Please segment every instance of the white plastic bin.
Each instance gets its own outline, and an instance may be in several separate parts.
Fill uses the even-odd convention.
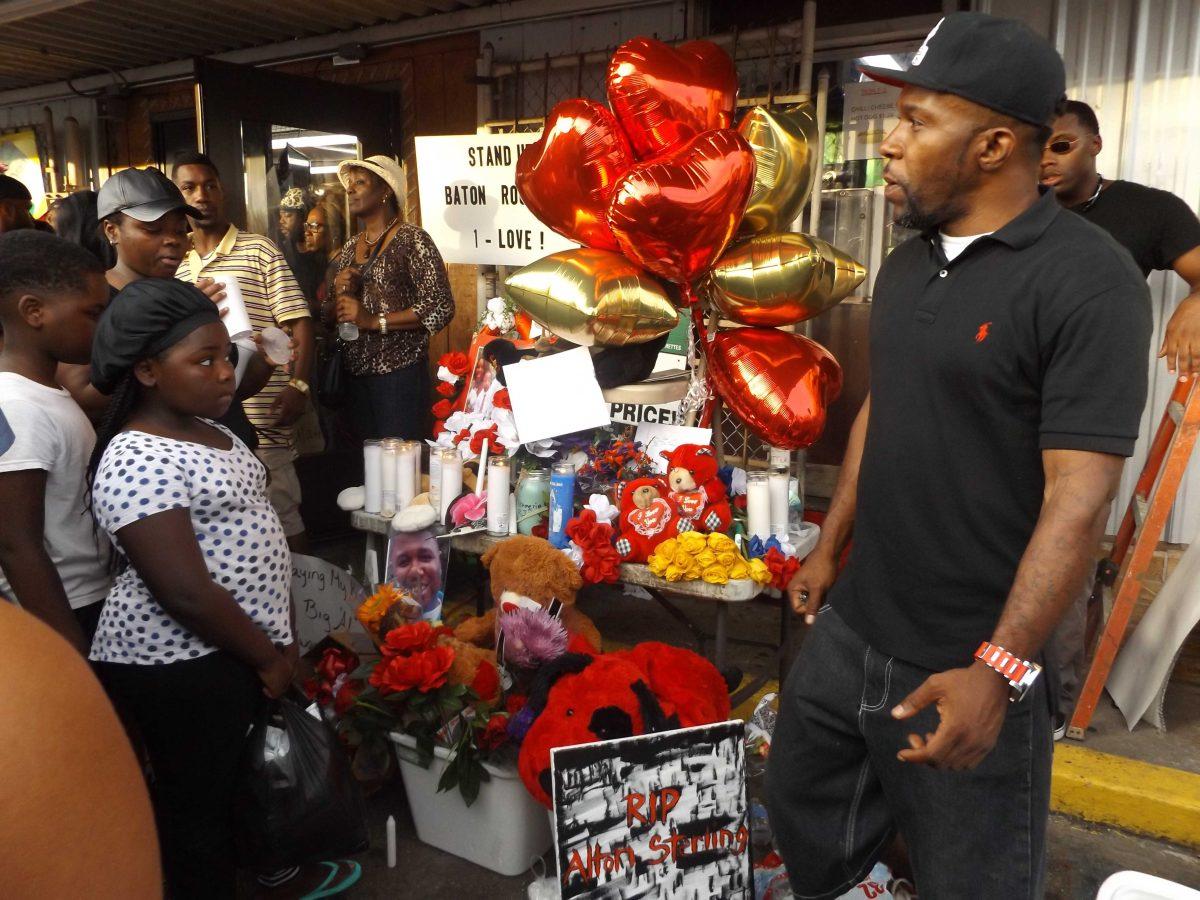
[[[483,763],[491,779],[481,784],[479,798],[468,808],[457,788],[438,794],[437,785],[445,768],[449,752],[441,747],[434,747],[435,756],[427,770],[416,762],[415,739],[407,735],[392,733],[391,738],[395,745],[401,773],[418,836],[425,843],[506,876],[514,876],[527,872],[533,860],[542,856],[552,845],[552,835],[546,810],[528,794],[515,767],[500,767]]]

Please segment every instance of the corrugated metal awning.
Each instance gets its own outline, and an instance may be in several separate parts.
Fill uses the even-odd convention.
[[[154,0],[5,0],[0,5],[0,90],[24,87],[193,57],[252,47],[492,4],[495,0],[241,0],[178,0],[172,4]]]

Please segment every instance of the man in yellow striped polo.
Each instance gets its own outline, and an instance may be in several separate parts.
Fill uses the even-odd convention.
[[[193,246],[176,273],[177,278],[191,282],[200,277],[235,276],[255,332],[273,325],[289,329],[297,347],[290,373],[278,368],[258,394],[243,401],[244,410],[259,436],[258,455],[271,473],[270,497],[284,527],[290,548],[295,552],[308,553],[308,540],[300,513],[301,491],[294,464],[296,456],[292,427],[304,411],[309,399],[308,379],[313,355],[314,337],[308,305],[282,253],[269,238],[241,231],[226,218],[223,188],[217,167],[202,153],[186,153],[175,162],[171,176],[189,202],[204,218],[191,219]]]

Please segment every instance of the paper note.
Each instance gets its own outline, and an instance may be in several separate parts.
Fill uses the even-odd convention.
[[[642,444],[644,450],[654,462],[660,472],[666,473],[666,461],[660,454],[664,451],[670,451],[683,444],[710,445],[712,438],[712,429],[648,422],[644,422],[636,428],[634,439]]]
[[[580,347],[549,356],[504,366],[504,372],[518,434],[523,444],[605,426],[609,421],[609,404],[605,402],[596,378],[588,348]]]

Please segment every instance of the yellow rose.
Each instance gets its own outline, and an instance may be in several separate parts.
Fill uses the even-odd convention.
[[[750,571],[746,562],[739,559],[729,569],[729,577],[734,580],[746,579],[750,577]]]
[[[680,535],[678,539],[679,546],[684,550],[691,554],[695,554],[700,552],[706,548],[707,544],[705,535],[693,531],[689,531]]]
[[[695,561],[700,564],[701,567],[707,569],[717,564],[717,555],[711,550],[707,548],[696,554]]]
[[[678,542],[675,538],[671,538],[664,541],[656,547],[655,552],[662,555],[666,559],[672,559],[678,547]]]
[[[681,568],[686,569],[692,562],[692,554],[681,548],[677,548],[672,558],[673,564]]]
[[[661,577],[666,570],[669,564],[669,560],[656,553],[649,558],[648,563],[648,567],[652,574]]]
[[[675,582],[683,580],[685,575],[685,570],[673,564],[667,567],[663,577],[669,582]]]
[[[688,567],[686,571],[686,576],[687,580],[693,580],[701,578],[703,571],[703,567],[693,559],[692,563]]]
[[[729,580],[729,575],[726,569],[718,565],[714,565],[705,569],[702,574],[702,578],[706,583],[715,584],[726,584]]]
[[[718,553],[736,550],[736,544],[734,540],[727,535],[717,532],[708,535],[707,544],[709,548]]]
[[[755,559],[750,561],[749,565],[751,577],[759,584],[766,584],[771,581],[772,576],[768,566],[760,559]]]
[[[736,551],[732,550],[717,552],[716,556],[718,564],[728,569],[733,567],[739,560],[740,558]]]

